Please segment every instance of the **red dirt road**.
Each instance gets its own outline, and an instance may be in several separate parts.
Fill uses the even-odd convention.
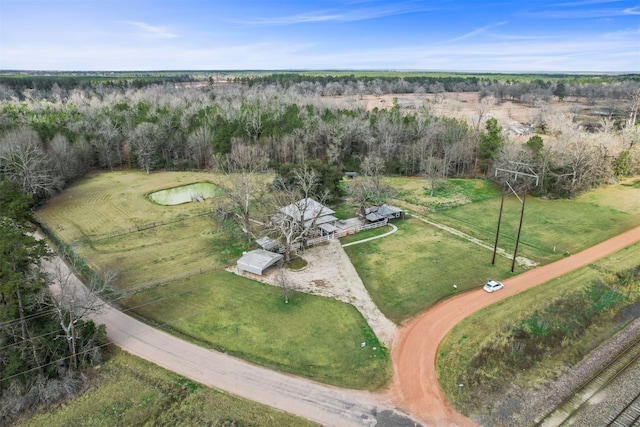
[[[494,303],[588,264],[634,243],[640,240],[640,226],[576,254],[545,266],[536,268],[510,279],[504,281],[506,287],[497,293],[489,294],[480,289],[465,293],[447,300],[409,321],[401,327],[392,355],[394,375],[390,393],[398,407],[429,426],[474,426],[474,422],[466,418],[451,408],[438,382],[435,365],[437,352],[440,343],[451,329],[458,323],[471,314]]]

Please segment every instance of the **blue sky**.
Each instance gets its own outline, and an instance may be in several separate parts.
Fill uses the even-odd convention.
[[[0,69],[49,70],[123,70],[368,69],[522,72],[526,71],[567,72],[640,72],[640,1],[614,0],[461,1],[385,0],[81,0],[0,0]]]

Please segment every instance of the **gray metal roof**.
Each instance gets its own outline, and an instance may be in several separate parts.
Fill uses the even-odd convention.
[[[246,253],[237,261],[237,267],[242,270],[250,272],[255,274],[262,275],[267,268],[275,264],[283,258],[283,255],[261,249],[257,249]]]

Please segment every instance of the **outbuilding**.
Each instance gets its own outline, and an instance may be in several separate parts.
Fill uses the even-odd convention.
[[[261,249],[257,249],[245,253],[237,262],[238,269],[259,275],[262,275],[267,268],[274,265],[283,259],[283,254],[276,253]]]
[[[370,208],[365,209],[365,219],[370,223],[382,221],[387,220],[387,221],[400,218],[402,217],[403,211],[396,207],[385,204],[381,204],[383,205],[368,207]]]

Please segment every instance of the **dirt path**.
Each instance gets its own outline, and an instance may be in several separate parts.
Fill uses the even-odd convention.
[[[445,396],[438,383],[435,365],[437,351],[439,344],[453,327],[466,317],[479,310],[501,300],[581,267],[640,240],[640,226],[569,257],[545,266],[536,268],[513,278],[504,281],[505,289],[489,295],[481,289],[461,294],[443,302],[409,321],[401,327],[392,356],[394,367],[394,377],[391,389],[392,398],[398,407],[430,426],[474,426],[473,422],[454,411],[449,405]]]

